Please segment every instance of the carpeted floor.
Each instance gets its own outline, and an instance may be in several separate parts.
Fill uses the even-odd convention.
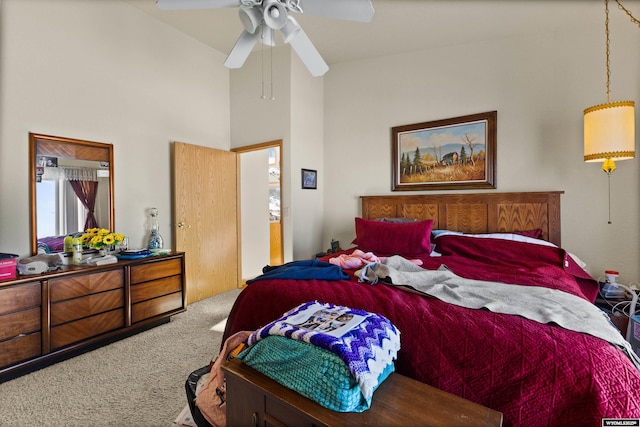
[[[184,383],[190,373],[208,363],[219,350],[222,334],[219,328],[211,328],[226,318],[240,290],[235,290],[191,304],[185,313],[175,315],[169,323],[10,381],[0,384],[0,427],[42,426],[96,426],[169,427],[187,404]]]

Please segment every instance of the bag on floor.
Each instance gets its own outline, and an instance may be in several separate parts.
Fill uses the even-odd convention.
[[[226,427],[226,386],[222,369],[223,363],[240,351],[239,347],[251,333],[250,331],[240,331],[228,338],[225,342],[222,349],[210,366],[204,367],[192,372],[185,384],[191,414],[198,427]],[[203,376],[209,374],[206,378]]]

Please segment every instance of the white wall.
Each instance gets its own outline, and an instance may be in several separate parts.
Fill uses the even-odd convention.
[[[562,190],[562,246],[583,258],[594,276],[603,276],[605,267],[621,270],[621,282],[640,281],[640,222],[640,159],[620,162],[612,178],[612,225],[607,224],[607,178],[597,164],[583,162],[583,108],[606,102],[603,30],[599,28],[572,28],[563,33],[530,35],[526,37],[489,41],[334,65],[325,77],[325,97],[324,240],[339,239],[344,249],[354,236],[354,217],[360,215],[359,195],[391,194],[391,127],[496,110],[498,114],[497,155],[497,189],[492,191]],[[612,42],[612,100],[633,99],[640,101],[640,31],[621,13],[611,13],[611,25],[617,35]],[[636,105],[636,124],[640,120]]]
[[[84,1],[74,0],[1,0],[0,10],[0,252],[29,254],[28,132],[32,132],[76,138],[113,144],[115,153],[115,196],[116,230],[129,236],[131,246],[146,246],[146,208],[159,208],[160,230],[167,247],[172,247],[170,143],[174,140],[223,149],[230,148],[229,71],[223,67],[224,55],[151,18],[119,0]]]
[[[329,243],[322,241],[323,193],[322,187],[323,165],[323,78],[313,78],[288,46],[280,46],[270,51],[266,47],[264,53],[258,48],[249,58],[243,67],[231,72],[231,90],[233,94],[231,101],[231,145],[235,148],[279,139],[283,140],[281,156],[283,250],[285,262],[297,259],[309,259]],[[301,172],[302,168],[318,170],[320,182],[317,190],[301,190]],[[266,99],[261,99],[263,83]],[[270,71],[273,65],[273,81]],[[276,99],[270,100],[271,94]]]
[[[293,224],[293,259],[310,259],[317,253],[330,246],[330,241],[322,240],[323,220],[325,212],[324,197],[325,191],[324,182],[326,174],[324,156],[324,118],[323,101],[324,83],[323,78],[313,77],[296,55],[292,53],[291,100],[291,141],[289,153],[291,157],[291,170],[290,168],[292,199],[291,208]],[[302,189],[301,180],[301,170],[304,168],[318,171],[317,189]]]
[[[283,252],[285,261],[290,261],[292,257],[293,237],[291,216],[289,215],[291,203],[291,194],[290,187],[291,179],[289,172],[291,163],[289,154],[290,136],[290,56],[287,50],[277,47],[270,52],[265,46],[264,51],[258,50],[248,58],[243,67],[230,72],[230,84],[233,95],[230,100],[231,122],[231,147],[234,148],[282,139],[282,161],[281,178],[282,182],[281,205],[283,237]],[[266,99],[260,98],[264,94]],[[271,100],[272,95],[275,99]]]
[[[270,232],[269,209],[269,175],[268,150],[251,151],[240,154],[240,184],[241,208],[242,216],[241,221],[242,271],[242,279],[249,279],[260,275],[264,266],[270,264]]]

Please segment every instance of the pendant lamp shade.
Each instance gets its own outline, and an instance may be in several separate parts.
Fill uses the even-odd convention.
[[[621,101],[593,106],[584,110],[584,162],[590,162],[603,161],[608,159],[623,160],[635,158],[634,101]]]

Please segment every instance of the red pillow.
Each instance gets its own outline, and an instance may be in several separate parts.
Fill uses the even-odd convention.
[[[429,220],[405,223],[394,223],[369,220],[355,217],[356,240],[358,248],[366,252],[372,252],[377,255],[393,255],[395,254],[407,257],[417,256],[430,253],[430,236],[433,225],[433,220]]]

